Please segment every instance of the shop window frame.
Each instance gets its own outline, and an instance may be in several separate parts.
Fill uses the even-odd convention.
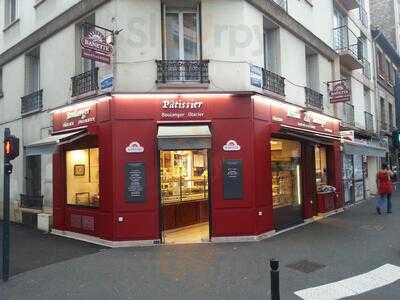
[[[90,136],[84,137],[77,141],[72,142],[72,143],[61,146],[60,153],[62,153],[62,180],[64,181],[63,185],[64,189],[64,206],[71,209],[84,209],[97,210],[101,208],[102,204],[102,187],[101,189],[102,181],[102,168],[101,164],[102,158],[102,153],[100,145],[98,141],[97,136]],[[88,150],[93,148],[97,148],[99,152],[99,194],[98,192],[99,198],[99,206],[81,205],[72,204],[68,203],[68,199],[67,192],[68,194],[67,177],[67,152],[77,150]]]

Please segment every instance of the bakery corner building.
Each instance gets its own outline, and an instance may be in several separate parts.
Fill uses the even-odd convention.
[[[32,151],[53,151],[53,224],[55,233],[78,238],[87,238],[107,242],[111,245],[217,241],[256,240],[282,229],[306,222],[318,214],[342,207],[339,120],[261,95],[245,93],[238,94],[114,94],[67,106],[53,112],[53,135],[30,146]],[[336,194],[328,187],[336,187]]]

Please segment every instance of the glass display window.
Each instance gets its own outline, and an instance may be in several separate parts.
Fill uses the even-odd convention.
[[[278,139],[271,139],[271,152],[272,174],[273,207],[276,208],[288,206],[301,206],[302,200],[300,175],[301,151],[301,144],[298,142],[290,140]]]
[[[67,205],[73,205],[91,207],[99,207],[99,148],[90,148],[88,149],[71,150],[66,152],[66,176],[67,198]]]
[[[207,150],[183,150],[179,151],[160,151],[160,166],[161,188],[161,199],[163,204],[174,203],[185,201],[189,201],[208,200],[208,171]]]
[[[319,146],[315,146],[315,161],[316,177],[317,191],[319,187],[324,186],[328,184],[327,165],[327,159],[326,148],[324,147]]]

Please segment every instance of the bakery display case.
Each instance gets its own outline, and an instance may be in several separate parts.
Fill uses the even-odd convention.
[[[294,200],[296,199],[295,190],[297,180],[295,171],[296,167],[291,165],[291,163],[279,162],[272,162],[272,184],[273,200],[273,204],[274,208],[277,208],[292,205]]]

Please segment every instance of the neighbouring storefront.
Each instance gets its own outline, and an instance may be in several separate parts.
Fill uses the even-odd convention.
[[[342,169],[343,177],[343,190],[344,204],[349,205],[363,200],[368,197],[367,189],[370,184],[375,184],[375,176],[380,167],[379,160],[386,157],[387,149],[383,147],[377,142],[358,139],[353,137],[349,138],[348,135],[342,140],[343,146],[343,165]]]
[[[342,206],[341,191],[341,165],[339,121],[331,117],[259,95],[247,94],[169,94],[157,95],[116,94],[111,96],[79,103],[53,111],[53,136],[45,143],[37,143],[55,150],[53,157],[53,211],[54,229],[59,233],[79,233],[111,241],[138,241],[152,243],[165,243],[222,240],[238,237],[252,238],[297,224],[316,215]]]

